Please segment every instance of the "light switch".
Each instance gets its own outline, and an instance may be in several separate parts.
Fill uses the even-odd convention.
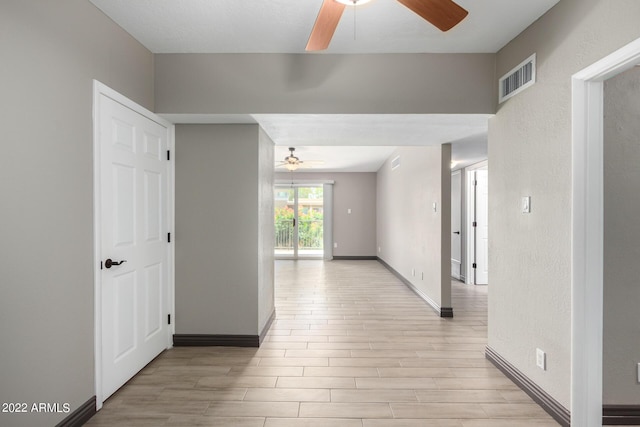
[[[435,201],[433,204],[433,212],[437,212],[437,204]]]
[[[524,196],[526,197],[522,197],[522,212],[525,213],[531,213],[531,197],[529,196]]]
[[[347,213],[349,214],[353,213],[352,212],[351,208],[348,208]]]

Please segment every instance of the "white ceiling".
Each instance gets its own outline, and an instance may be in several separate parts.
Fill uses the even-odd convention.
[[[323,0],[89,0],[154,53],[302,53]],[[496,52],[560,0],[455,0],[470,13],[463,22],[444,34],[395,0],[374,0],[356,9],[354,27],[354,7],[348,7],[343,15],[327,53],[343,53]]]
[[[296,155],[302,160],[321,160],[325,163],[300,172],[376,172],[397,146],[431,146],[452,142],[452,160],[456,163],[455,170],[487,158],[487,131],[489,115],[477,114],[266,114],[240,115],[190,114],[161,114],[165,118],[174,123],[209,124],[259,124],[276,144],[275,155],[276,160],[282,160],[289,154],[288,147],[296,147]]]
[[[301,160],[324,160],[325,164],[309,171],[375,171],[398,145],[430,145],[453,142],[453,159],[459,168],[487,157],[487,115],[274,115],[270,114],[248,115],[166,115],[173,123],[259,123],[276,143],[276,160],[288,155],[287,147],[294,146]],[[154,53],[303,53],[322,0],[89,0]],[[443,33],[394,0],[374,0],[354,11],[353,6],[346,9],[329,48],[324,52],[333,54],[442,52],[451,53],[496,52],[560,0],[455,0],[470,13],[466,19],[447,33]]]

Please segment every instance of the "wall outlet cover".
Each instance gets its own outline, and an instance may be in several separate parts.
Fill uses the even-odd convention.
[[[531,197],[529,196],[524,196],[526,197],[522,197],[522,212],[525,213],[531,213]]]

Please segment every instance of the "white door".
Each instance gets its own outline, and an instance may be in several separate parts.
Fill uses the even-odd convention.
[[[488,170],[478,170],[476,173],[476,228],[475,226],[476,237],[475,242],[476,246],[475,261],[476,265],[475,274],[475,284],[488,284]]]
[[[102,399],[107,398],[167,347],[168,281],[168,166],[167,157],[168,129],[102,94],[100,94],[98,119],[100,159],[101,274],[102,378]]]
[[[460,171],[455,171],[451,177],[451,228],[452,232],[451,239],[451,276],[459,280],[461,277],[461,260],[462,256],[461,237],[461,225],[462,187],[462,175]]]

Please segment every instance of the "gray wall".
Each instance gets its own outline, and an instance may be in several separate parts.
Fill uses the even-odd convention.
[[[92,79],[97,79],[148,108],[153,108],[153,55],[87,1],[3,0],[0,4],[0,49],[2,53],[0,119],[2,131],[2,154],[0,158],[0,192],[2,199],[0,213],[0,323],[0,402],[68,402],[72,411],[94,395],[93,224]],[[57,424],[67,414],[0,414],[0,426],[49,426]]]
[[[408,280],[420,291],[441,307],[451,307],[450,271],[451,248],[450,233],[451,207],[450,194],[451,190],[449,165],[450,161],[450,144],[436,147],[399,147],[379,170],[377,176],[377,244],[380,250],[377,255]],[[400,156],[400,167],[391,171],[391,162],[396,156]],[[432,205],[437,202],[437,212],[433,212]]]
[[[259,319],[258,332],[261,333],[275,310],[274,278],[274,246],[275,242],[274,219],[274,195],[273,191],[274,179],[274,143],[262,128],[260,128],[258,138],[258,219],[258,246],[257,250],[258,274],[258,313]]]
[[[160,54],[155,56],[156,66],[156,112],[165,113],[410,113],[495,113],[495,54],[385,54],[363,55],[253,54]]]
[[[605,404],[638,404],[640,400],[640,386],[637,379],[637,365],[640,361],[640,289],[637,276],[636,266],[640,257],[640,223],[637,219],[637,214],[640,210],[640,198],[638,194],[640,181],[640,68],[636,67],[605,82],[604,129],[604,216],[604,267],[603,400]]]
[[[272,247],[273,223],[273,211],[272,202],[267,201],[260,206],[260,202],[269,197],[273,200],[272,191],[265,197],[265,187],[272,181],[273,149],[268,140],[260,136],[258,125],[178,125],[176,132],[176,334],[235,334],[256,335],[270,314],[268,300],[272,301],[273,277],[269,265],[274,259],[264,251],[265,245]],[[267,210],[270,222],[264,223]],[[271,172],[265,170],[267,163]],[[260,296],[266,299],[260,302]]]
[[[489,203],[490,255],[489,345],[566,407],[570,406],[570,350],[571,190],[571,75],[640,36],[640,2],[633,0],[563,0],[501,50],[497,57],[497,75],[501,76],[533,53],[537,53],[537,84],[499,106],[496,116],[489,121],[489,185],[492,191]],[[535,366],[536,346],[547,352],[547,372]],[[532,214],[522,214],[520,209],[521,196],[532,196]]]
[[[338,247],[333,249],[333,256],[376,256],[376,173],[317,173],[306,172],[293,174],[293,179],[308,180],[314,179],[321,180],[335,180],[333,203],[333,241],[338,243]],[[276,178],[282,180],[291,180],[292,173],[277,173]],[[351,208],[351,214],[346,213]]]

